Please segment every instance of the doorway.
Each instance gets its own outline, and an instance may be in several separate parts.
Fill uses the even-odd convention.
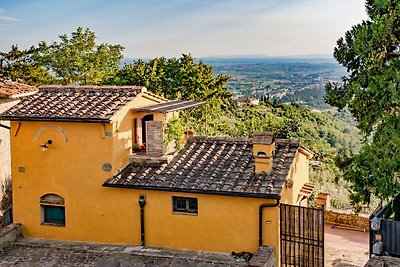
[[[142,119],[142,144],[145,143],[147,143],[146,136],[146,122],[149,121],[153,121],[154,119],[154,115],[150,114],[149,115],[145,115]]]

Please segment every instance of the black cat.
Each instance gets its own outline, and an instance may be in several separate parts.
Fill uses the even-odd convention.
[[[248,263],[253,256],[253,254],[249,252],[244,252],[244,251],[237,253],[234,251],[232,251],[231,255],[235,257],[233,258],[240,258],[245,259]]]

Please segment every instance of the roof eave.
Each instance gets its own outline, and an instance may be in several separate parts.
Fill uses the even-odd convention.
[[[170,106],[166,105],[169,102],[165,103],[159,103],[164,105],[165,106],[159,107],[156,106],[158,105],[153,105],[136,108],[135,107],[135,111],[143,112],[162,113],[166,113],[178,111],[200,106],[201,105],[205,104],[205,102],[187,101],[170,101]],[[183,106],[179,106],[182,105],[183,103]]]
[[[110,119],[92,118],[63,118],[43,117],[24,117],[4,116],[0,116],[0,120],[11,121],[39,121],[60,122],[75,122],[96,123],[110,123],[111,121]]]
[[[309,150],[308,149],[301,146],[299,146],[298,151],[304,154],[304,156],[305,154],[308,160],[312,158],[313,157],[313,153]]]
[[[17,94],[12,95],[8,98],[13,99],[17,99],[23,97],[25,97],[33,95],[39,91],[37,90],[33,91]]]
[[[142,190],[165,191],[173,192],[192,193],[201,194],[216,195],[231,196],[242,197],[257,198],[270,199],[279,199],[282,197],[278,194],[273,194],[251,193],[239,192],[217,191],[193,189],[181,188],[158,187],[152,186],[143,186],[120,184],[111,184],[106,182],[102,185],[105,187],[117,188],[138,189]]]

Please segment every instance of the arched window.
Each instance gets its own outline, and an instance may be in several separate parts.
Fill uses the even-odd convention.
[[[65,208],[64,204],[65,204],[64,200],[65,199],[60,196],[55,194],[45,194],[47,195],[43,195],[40,199],[41,215],[41,223],[45,225],[65,226]]]

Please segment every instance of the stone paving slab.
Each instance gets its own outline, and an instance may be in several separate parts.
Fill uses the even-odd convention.
[[[235,259],[231,255],[223,253],[216,253],[196,251],[167,249],[161,248],[150,248],[138,246],[111,245],[105,244],[73,242],[28,238],[21,238],[12,246],[5,249],[0,255],[0,266],[5,267],[11,266],[28,267],[78,266],[103,267],[132,267],[172,266],[216,266],[220,267],[227,266],[248,266],[245,260],[241,259]]]
[[[374,257],[368,261],[364,267],[396,267],[400,266],[400,258],[393,257],[387,256],[376,256]]]

